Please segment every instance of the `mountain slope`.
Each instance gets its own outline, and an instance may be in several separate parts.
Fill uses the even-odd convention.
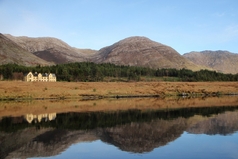
[[[113,63],[119,65],[142,66],[158,69],[156,68],[178,68],[176,69],[187,68],[193,70],[198,70],[204,67],[196,65],[190,61],[183,57],[172,48],[168,46],[155,42],[147,38],[143,37],[131,37],[120,41],[110,46],[102,48],[98,52],[96,56],[94,56],[93,61],[99,63]]]
[[[19,46],[15,43],[6,37],[2,34],[0,34],[0,64],[14,63],[22,65],[30,66],[35,65],[50,65],[50,63],[32,54],[26,50]]]
[[[213,68],[213,69],[223,73],[231,73],[235,74],[238,73],[238,54],[227,52],[229,51],[204,51],[200,52],[192,52],[184,54],[183,56],[198,65],[204,65],[204,66]]]
[[[4,35],[23,48],[34,54],[39,57],[47,61],[56,63],[57,64],[62,63],[77,62],[88,61],[89,56],[96,52],[93,50],[81,49],[77,49],[70,46],[64,42],[58,39],[54,38],[45,37],[37,38],[24,37],[24,36],[19,37],[15,37],[11,35],[8,34]]]

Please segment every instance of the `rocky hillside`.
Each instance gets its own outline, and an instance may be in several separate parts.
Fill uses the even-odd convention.
[[[0,64],[15,63],[22,65],[30,66],[35,65],[50,65],[50,63],[30,53],[30,52],[16,44],[16,43],[4,36],[5,35],[0,34]]]
[[[184,54],[183,56],[198,65],[203,65],[207,67],[209,67],[220,72],[226,73],[230,73],[234,74],[238,73],[238,54],[227,52],[229,51],[204,51],[200,52],[192,52]]]
[[[199,66],[195,64],[183,57],[171,47],[153,41],[145,37],[131,37],[120,41],[110,46],[100,49],[97,54],[92,61],[99,63],[113,63],[119,65],[142,66],[153,68],[178,68],[176,69],[187,68],[193,70],[199,70],[204,67]]]
[[[94,50],[86,49],[77,49],[70,46],[64,42],[58,39],[54,38],[43,38],[45,37],[40,38],[20,37],[15,37],[8,34],[5,34],[5,36],[13,41],[21,47],[27,50],[40,58],[50,62],[52,62],[56,64],[64,63],[77,62],[88,61],[88,57],[95,52]]]

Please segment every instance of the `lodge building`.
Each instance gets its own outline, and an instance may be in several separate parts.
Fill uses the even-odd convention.
[[[34,82],[38,81],[43,82],[56,82],[56,75],[52,73],[43,73],[43,74],[35,72],[35,73],[30,72],[24,76],[24,81],[30,82]]]

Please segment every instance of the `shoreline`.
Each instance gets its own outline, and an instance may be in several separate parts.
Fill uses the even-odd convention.
[[[237,96],[238,98],[238,93],[224,94],[210,93],[212,94],[193,94],[192,96],[190,95],[173,95],[168,96],[152,95],[119,95],[107,96],[89,95],[84,95],[76,97],[62,97],[50,98],[45,97],[41,98],[34,98],[28,97],[30,98],[20,97],[15,97],[5,98],[0,97],[0,102],[9,101],[30,101],[37,100],[35,101],[48,100],[90,100],[109,99],[120,99],[143,98],[165,98],[169,97],[184,98],[198,98],[217,97],[222,97]]]
[[[209,97],[201,98],[203,97],[191,98],[178,98],[174,97],[158,98],[121,98],[117,99],[115,98],[106,99],[90,100],[76,100],[78,99],[70,100],[43,100],[21,101],[8,101],[0,102],[0,119],[7,116],[12,116],[16,117],[19,116],[23,116],[27,114],[33,114],[33,115],[54,113],[58,114],[59,113],[82,112],[112,112],[116,111],[137,110],[147,111],[154,110],[165,110],[185,108],[196,108],[205,107],[209,108],[214,107],[238,107],[238,96],[222,96],[220,97]]]

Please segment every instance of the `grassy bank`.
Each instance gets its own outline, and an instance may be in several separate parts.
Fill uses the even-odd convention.
[[[136,97],[148,97],[152,96],[156,97],[177,96],[209,96],[232,95],[238,95],[238,82],[50,82],[34,82],[12,81],[0,81],[0,100],[23,100],[46,99],[86,99],[109,98]]]

